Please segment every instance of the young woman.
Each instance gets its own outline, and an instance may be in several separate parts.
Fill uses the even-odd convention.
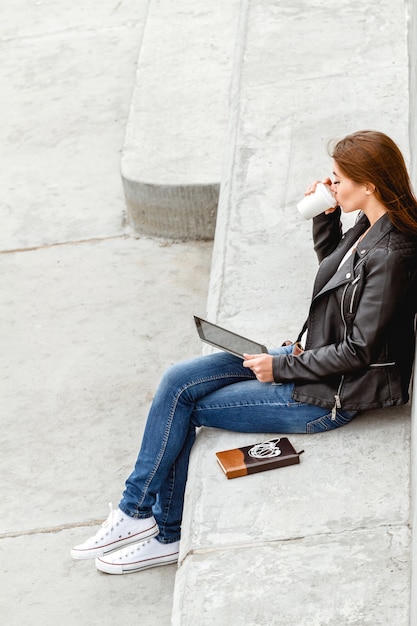
[[[348,136],[336,144],[333,153],[333,182],[326,178],[339,206],[313,219],[314,247],[321,263],[315,280],[308,318],[298,338],[303,340],[304,349],[299,355],[290,344],[260,355],[245,355],[245,361],[226,353],[217,353],[176,364],[164,374],[153,400],[135,468],[128,478],[118,510],[113,510],[95,535],[70,551],[75,559],[95,558],[98,570],[117,575],[177,561],[184,496],[190,451],[194,441],[196,428],[202,426],[252,433],[316,433],[336,428],[349,422],[360,410],[400,405],[407,402],[415,342],[415,319],[417,292],[417,200],[413,194],[403,157],[392,140],[380,132],[362,131]],[[347,213],[360,210],[362,214],[353,228],[343,235],[340,226],[340,210]],[[316,182],[306,192],[314,192]]]

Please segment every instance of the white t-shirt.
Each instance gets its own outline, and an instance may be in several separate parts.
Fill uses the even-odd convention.
[[[346,253],[342,259],[338,267],[338,270],[346,261],[355,251],[360,242],[362,237],[359,237],[359,238],[354,244]],[[306,346],[306,342],[308,331],[308,329],[306,329],[301,338],[300,344],[301,342],[302,346]]]

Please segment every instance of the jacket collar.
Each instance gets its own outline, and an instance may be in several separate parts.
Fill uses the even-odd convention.
[[[322,294],[354,279],[354,268],[361,264],[367,256],[372,248],[390,231],[394,228],[387,214],[384,214],[373,226],[361,241],[356,254],[352,254],[343,265],[339,268],[340,263],[344,256],[355,243],[358,239],[369,227],[369,222],[364,213],[358,220],[356,224],[345,235],[341,243],[334,252],[323,260],[318,273],[320,280],[316,281],[314,298]]]
[[[376,245],[388,232],[394,229],[393,225],[389,218],[388,213],[385,213],[378,219],[369,231],[365,236],[361,242],[361,247],[366,251],[370,249]],[[369,228],[369,222],[365,215],[362,215],[361,219],[358,222],[358,226],[360,222],[361,223],[364,217]]]

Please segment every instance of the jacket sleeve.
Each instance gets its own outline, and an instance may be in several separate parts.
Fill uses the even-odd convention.
[[[314,249],[320,262],[327,256],[334,251],[339,243],[342,236],[342,225],[340,220],[341,212],[340,206],[332,213],[327,215],[323,213],[313,219],[313,224],[312,228],[314,244]]]
[[[354,319],[350,323],[341,342],[307,350],[298,356],[288,355],[276,355],[273,360],[273,373],[275,382],[317,382],[327,377],[354,372],[368,366],[383,343],[387,329],[394,316],[404,294],[408,281],[408,266],[396,253],[380,248],[374,251],[361,269],[361,280],[365,281]]]

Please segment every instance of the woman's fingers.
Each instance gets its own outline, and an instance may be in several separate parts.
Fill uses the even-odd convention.
[[[260,382],[273,382],[273,365],[272,367],[273,358],[271,355],[267,354],[252,355],[244,354],[244,359],[243,366],[248,368],[252,370],[256,377]]]
[[[318,184],[321,183],[331,186],[332,182],[330,178],[328,177],[324,179],[320,181],[320,180],[313,181],[307,188],[305,195],[310,195],[314,193]]]

